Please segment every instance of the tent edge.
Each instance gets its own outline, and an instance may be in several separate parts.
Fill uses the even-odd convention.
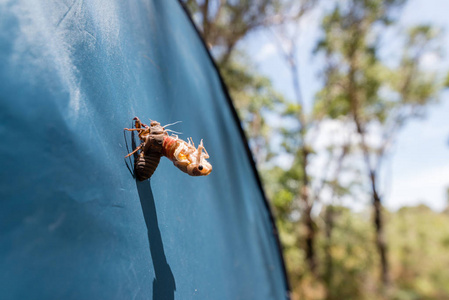
[[[220,83],[222,89],[232,114],[233,118],[236,123],[248,158],[258,186],[260,190],[265,206],[267,210],[273,231],[277,246],[284,275],[286,292],[286,298],[290,300],[290,295],[291,291],[285,262],[283,253],[283,249],[276,224],[274,214],[267,197],[256,165],[251,151],[249,145],[247,137],[241,125],[241,123],[229,92],[217,65],[200,32],[193,20],[186,6],[181,0],[177,0],[187,16],[188,19],[192,25],[204,47],[213,66],[217,73]]]

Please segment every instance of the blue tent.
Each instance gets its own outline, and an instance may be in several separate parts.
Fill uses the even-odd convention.
[[[210,55],[181,4],[175,0],[129,1],[7,1],[0,4],[0,299],[284,299],[288,297],[288,287],[274,224],[236,114]],[[146,123],[150,118],[165,124],[181,120],[173,129],[184,133],[181,138],[192,137],[195,142],[203,139],[214,171],[207,177],[191,177],[177,169],[168,159],[163,157],[152,179],[138,183],[127,170],[124,159],[127,154],[122,128],[130,127],[136,115]]]

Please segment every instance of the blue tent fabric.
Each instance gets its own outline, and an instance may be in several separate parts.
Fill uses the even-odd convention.
[[[0,4],[0,299],[284,299],[288,297],[287,281],[273,221],[233,108],[207,50],[181,5],[176,1],[50,1],[8,0]],[[164,157],[150,181],[136,182],[127,169],[123,158],[127,153],[123,133],[123,127],[131,127],[134,115],[147,122],[149,118],[165,124],[181,120],[173,129],[184,133],[181,138],[192,137],[197,144],[202,138],[214,169],[208,177],[189,177]]]

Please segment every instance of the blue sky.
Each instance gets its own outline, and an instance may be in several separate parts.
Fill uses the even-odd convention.
[[[429,107],[425,119],[410,121],[401,132],[394,147],[393,154],[385,166],[384,187],[384,204],[391,209],[396,209],[405,205],[416,205],[420,203],[424,203],[437,210],[443,209],[446,205],[446,187],[449,187],[449,92],[445,92],[441,97],[440,102]],[[399,23],[402,28],[422,23],[429,23],[444,29],[443,44],[446,56],[442,58],[428,56],[424,62],[429,68],[445,66],[449,70],[449,20],[447,16],[449,11],[449,0],[410,0],[402,12]],[[277,54],[277,49],[273,42],[273,33],[269,31],[263,31],[253,34],[240,44],[258,63],[260,71],[271,78],[275,87],[292,99],[291,79],[283,61]],[[309,107],[315,93],[320,87],[320,81],[317,77],[319,66],[319,60],[311,55],[315,40],[319,33],[319,24],[320,16],[318,10],[303,20],[301,34],[298,43],[298,54],[300,58],[300,80],[303,98]]]

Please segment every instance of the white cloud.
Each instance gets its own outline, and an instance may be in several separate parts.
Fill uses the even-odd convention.
[[[339,120],[334,120],[328,119],[323,121],[317,131],[311,131],[308,137],[309,142],[313,141],[313,146],[316,151],[326,151],[327,147],[331,146],[340,145],[340,146],[349,142],[352,145],[357,145],[359,141],[359,138],[355,131],[352,124],[345,123]]]
[[[257,62],[261,62],[265,60],[273,55],[277,52],[277,48],[276,48],[275,44],[271,43],[265,43],[260,50],[256,55],[256,60]]]
[[[437,53],[433,52],[428,52],[430,53],[426,53],[422,58],[420,63],[423,68],[429,70],[435,70],[439,68],[441,63],[441,58]]]

